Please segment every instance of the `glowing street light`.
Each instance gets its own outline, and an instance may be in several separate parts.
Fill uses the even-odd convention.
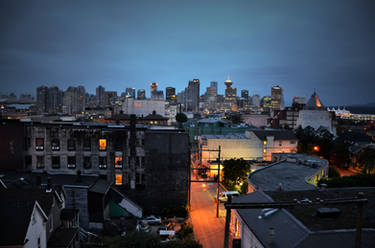
[[[313,149],[314,151],[318,152],[320,149],[320,147],[318,146],[314,146]]]

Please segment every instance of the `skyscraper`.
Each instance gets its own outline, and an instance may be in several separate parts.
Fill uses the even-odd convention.
[[[175,88],[171,87],[167,87],[166,90],[166,101],[167,101],[171,104],[176,104],[177,99],[176,96],[176,92]]]
[[[138,100],[142,100],[146,99],[146,94],[144,89],[139,89],[137,92],[137,98]]]
[[[126,88],[125,93],[127,98],[134,98],[135,100],[135,90],[137,89],[133,88]]]
[[[225,100],[230,102],[234,102],[236,99],[237,93],[237,89],[231,87],[233,83],[231,80],[229,74],[228,77],[226,81],[223,83],[226,85],[225,94]]]
[[[86,94],[85,89],[83,86],[74,87],[70,86],[65,92],[64,94],[63,103],[63,112],[70,115],[75,114],[79,114],[85,111],[85,98]]]
[[[187,95],[186,99],[187,103],[188,111],[195,111],[195,112],[199,111],[199,107],[200,91],[200,83],[199,79],[194,79],[191,81],[189,81],[187,91]]]
[[[44,86],[41,86],[37,88],[37,112],[41,114],[41,113],[45,113],[48,111],[48,107],[47,103],[48,99],[48,87]]]
[[[156,95],[158,84],[155,82],[151,82],[150,85],[151,90],[150,93],[150,98],[153,99],[154,99],[154,98]]]
[[[271,89],[271,101],[272,109],[275,110],[280,110],[284,108],[284,104],[282,88],[281,87],[277,85],[278,86],[273,86]]]
[[[105,101],[104,96],[105,88],[103,86],[99,85],[96,89],[96,96],[97,106],[102,107],[104,107],[104,103]]]
[[[249,96],[249,94],[248,90],[241,90],[241,98],[245,98],[243,99],[248,100]]]

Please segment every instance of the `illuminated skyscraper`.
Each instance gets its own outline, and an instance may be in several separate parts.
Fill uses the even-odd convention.
[[[137,98],[138,100],[142,100],[146,99],[146,94],[144,89],[139,89],[137,92]]]
[[[278,86],[273,86],[271,89],[271,101],[272,109],[275,110],[280,110],[284,108],[284,104],[282,88],[281,87],[277,85]]]

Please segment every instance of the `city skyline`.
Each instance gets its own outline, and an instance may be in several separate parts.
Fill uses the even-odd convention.
[[[371,67],[374,61],[375,22],[374,18],[375,3],[371,1],[319,1],[309,2],[289,0],[285,3],[256,1],[216,2],[203,2],[176,3],[172,1],[144,2],[114,2],[110,4],[94,1],[89,4],[83,1],[46,3],[38,1],[1,1],[0,6],[2,24],[0,30],[4,35],[0,41],[0,69],[1,93],[34,93],[39,85],[55,86],[64,89],[71,85],[84,85],[88,92],[93,93],[98,85],[103,85],[106,89],[123,92],[128,86],[146,90],[149,98],[149,82],[158,82],[160,90],[172,85],[180,93],[187,85],[189,80],[197,78],[201,81],[201,95],[212,81],[217,81],[220,95],[224,92],[224,81],[230,73],[235,88],[249,90],[249,94],[270,95],[270,87],[280,85],[284,90],[285,102],[289,103],[294,96],[310,97],[315,87],[326,106],[333,105],[365,104],[373,101],[372,93],[375,89],[375,73]]]

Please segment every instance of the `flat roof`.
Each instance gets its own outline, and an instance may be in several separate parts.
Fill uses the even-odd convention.
[[[317,188],[306,181],[306,177],[311,176],[323,167],[319,166],[314,168],[301,164],[294,163],[290,162],[282,161],[270,165],[249,174],[248,181],[258,189],[268,191],[278,190],[281,186],[282,190],[290,191],[293,190],[309,190]]]

